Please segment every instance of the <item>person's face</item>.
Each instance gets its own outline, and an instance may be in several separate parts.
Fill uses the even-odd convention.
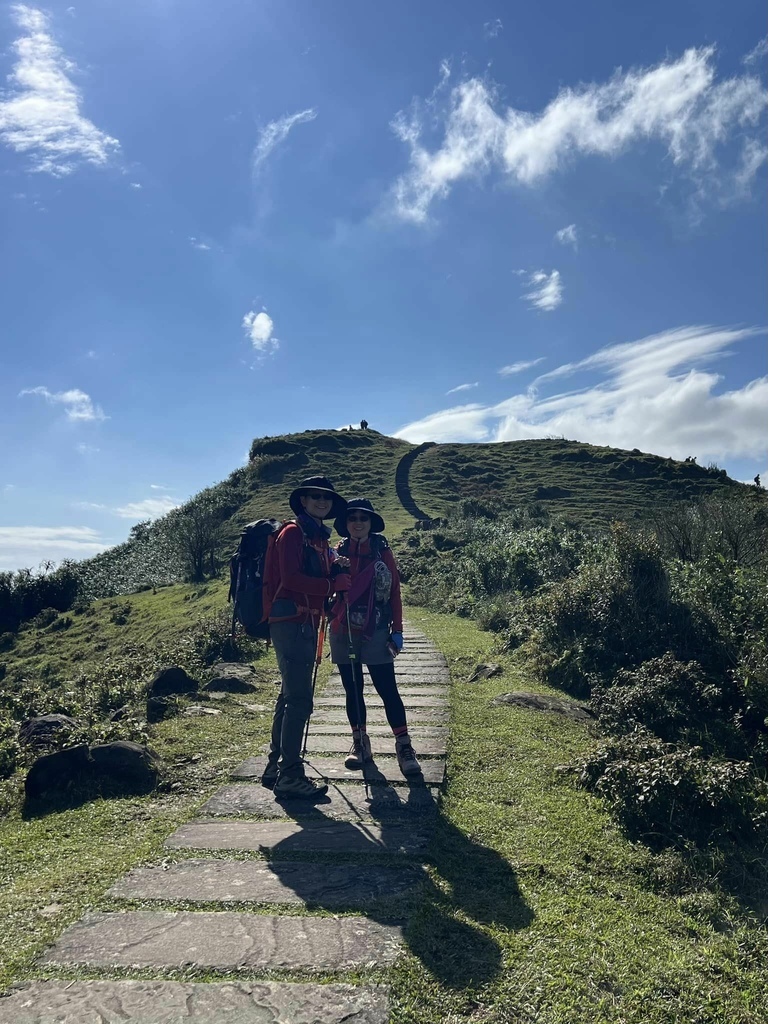
[[[300,496],[300,500],[302,505],[309,516],[321,520],[327,518],[331,513],[333,501],[332,497],[328,492],[309,490]]]
[[[371,525],[371,520],[369,515],[363,511],[355,509],[349,512],[346,519],[347,528],[351,538],[360,541],[364,540],[369,536]]]

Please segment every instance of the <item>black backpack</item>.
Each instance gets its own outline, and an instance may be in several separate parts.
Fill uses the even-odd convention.
[[[235,622],[239,621],[248,636],[261,639],[270,639],[269,625],[265,615],[263,589],[266,557],[270,541],[285,525],[282,521],[270,518],[258,520],[246,525],[242,531],[237,550],[230,560],[230,586],[228,600],[234,601],[232,631],[234,636]]]

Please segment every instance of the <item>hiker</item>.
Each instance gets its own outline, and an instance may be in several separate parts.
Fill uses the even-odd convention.
[[[279,532],[275,545],[278,578],[270,581],[273,596],[269,617],[270,633],[282,680],[281,690],[276,703],[268,762],[261,781],[280,798],[315,798],[324,794],[328,787],[306,778],[301,752],[304,729],[313,709],[312,680],[318,635],[318,626],[326,599],[349,589],[351,580],[343,561],[339,561],[329,545],[330,529],[322,520],[343,515],[347,504],[326,477],[314,476],[304,480],[290,495],[289,504],[297,519]]]
[[[395,751],[400,769],[406,777],[422,773],[410,740],[405,709],[396,683],[394,659],[403,649],[402,607],[399,575],[396,563],[383,532],[385,525],[369,500],[360,498],[348,502],[345,511],[335,519],[334,528],[344,539],[336,548],[339,557],[348,558],[352,587],[338,598],[332,608],[330,633],[332,661],[338,666],[346,696],[346,712],[352,731],[352,747],[345,761],[346,767],[352,770],[362,769],[372,759],[371,746],[366,730],[367,713],[363,695],[362,664],[366,665],[373,684],[384,705],[386,716],[395,738]],[[350,659],[350,647],[355,655],[354,665]]]

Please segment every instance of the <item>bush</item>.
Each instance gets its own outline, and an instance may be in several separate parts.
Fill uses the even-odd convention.
[[[700,748],[667,743],[642,731],[611,742],[575,765],[579,784],[604,798],[630,835],[641,839],[656,847],[692,842],[700,846],[725,840],[752,841],[767,834],[768,806],[768,788],[749,762],[719,760],[705,757]]]
[[[16,738],[16,728],[10,720],[0,717],[0,779],[5,779],[11,776],[17,768],[20,750]]]

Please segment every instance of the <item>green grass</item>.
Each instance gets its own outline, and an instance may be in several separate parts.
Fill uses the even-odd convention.
[[[724,485],[735,485],[722,474],[696,465],[640,452],[603,447],[558,439],[535,439],[497,443],[473,444],[441,444],[427,450],[416,459],[410,474],[411,491],[418,505],[434,517],[445,516],[455,508],[456,498],[482,498],[492,509],[508,509],[530,501],[540,501],[546,508],[582,525],[597,525],[619,520],[646,519],[661,503],[682,499],[695,500]]]
[[[768,1018],[764,965],[768,959],[768,943],[764,930],[713,880],[681,880],[681,866],[669,855],[656,857],[623,837],[598,801],[573,787],[556,769],[596,742],[584,725],[553,714],[489,705],[496,693],[519,689],[556,693],[533,681],[510,659],[500,659],[506,673],[481,684],[462,683],[476,663],[488,659],[491,639],[466,620],[410,608],[409,619],[430,635],[447,655],[454,677],[447,789],[431,854],[432,887],[409,932],[410,953],[392,972],[396,1024],[433,1024],[463,1020],[547,1024],[671,1024],[760,1024]]]

